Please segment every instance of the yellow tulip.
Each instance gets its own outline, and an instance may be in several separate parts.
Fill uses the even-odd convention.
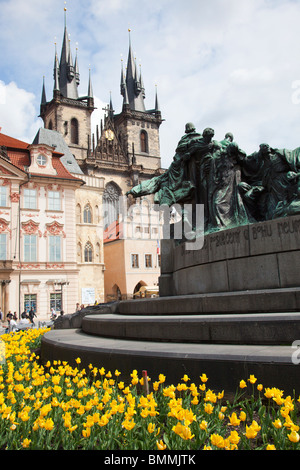
[[[282,423],[281,423],[280,419],[277,419],[273,422],[272,423],[276,429],[280,429],[282,427]]]
[[[295,431],[292,431],[288,436],[289,440],[294,443],[298,443],[300,439],[300,438],[299,434]]]
[[[204,410],[205,412],[209,414],[212,414],[214,409],[214,407],[210,404],[212,403],[207,403],[206,405],[205,403]]]
[[[157,441],[156,443],[158,450],[165,450],[167,447],[165,443],[164,444],[163,440],[159,440],[161,441]]]
[[[276,450],[276,447],[274,445],[268,444],[266,448],[266,450]]]
[[[238,435],[237,431],[234,430],[233,432],[232,430],[228,438],[230,442],[231,443],[237,445],[239,443],[240,439],[239,435]]]
[[[230,425],[234,426],[238,426],[239,425],[241,420],[237,418],[237,415],[234,411],[231,416],[229,416]]]
[[[256,431],[250,426],[249,428],[246,424],[246,433],[245,433],[247,438],[250,439],[252,439],[256,437],[257,435],[257,431]]]
[[[250,375],[250,378],[248,379],[251,384],[254,384],[257,380],[254,375]]]
[[[224,438],[218,434],[213,434],[210,436],[211,444],[219,448],[223,448],[225,447]]]
[[[187,374],[183,374],[185,375],[180,379],[183,380],[185,382],[189,381],[190,379]]]
[[[147,428],[149,433],[152,434],[155,430],[155,424],[151,423],[149,423],[148,428]]]
[[[91,428],[90,427],[86,427],[88,428],[82,430],[82,435],[85,439],[86,438],[90,437],[91,432]]]
[[[53,418],[48,418],[45,423],[44,429],[45,428],[47,430],[51,431],[54,427],[54,423],[52,419]]]
[[[24,448],[28,448],[31,442],[31,440],[30,440],[26,438],[25,438],[22,443],[22,447]]]
[[[243,380],[241,380],[239,386],[241,389],[244,388],[248,387],[247,386],[246,382]]]
[[[201,430],[205,430],[206,431],[208,425],[207,421],[203,420],[202,420],[199,426]]]

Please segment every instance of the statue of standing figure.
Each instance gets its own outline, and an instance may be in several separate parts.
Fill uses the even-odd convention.
[[[268,144],[261,144],[258,152],[253,153],[244,159],[243,164],[243,170],[245,182],[243,187],[246,191],[244,195],[245,204],[248,205],[249,211],[254,221],[267,220],[300,212],[299,187],[300,157],[300,148],[291,151],[284,149],[280,150],[271,148]]]
[[[197,132],[195,126],[191,123],[187,123],[185,127],[185,133],[178,143],[173,160],[169,168],[161,175],[145,181],[134,187],[127,193],[137,197],[149,194],[154,194],[154,203],[171,206],[178,203],[183,206],[187,203],[195,205],[201,203],[204,207],[204,228],[206,232],[223,229],[292,214],[300,213],[300,148],[290,151],[285,149],[281,150],[273,149],[267,144],[261,144],[258,151],[248,156],[233,140],[233,134],[228,132],[220,142],[213,140],[214,130],[209,127],[204,129],[202,134]]]

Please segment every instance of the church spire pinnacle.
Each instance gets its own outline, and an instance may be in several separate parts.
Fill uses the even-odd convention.
[[[70,38],[67,31],[66,11],[67,10],[65,5],[64,12],[64,34],[62,46],[61,55],[59,66],[59,88],[61,92],[64,97],[74,99],[78,99],[78,90],[77,88],[79,79],[78,60],[77,58],[74,68],[73,62],[70,44]]]
[[[41,101],[41,105],[45,104],[47,101],[46,97],[45,84],[45,76],[43,76],[43,81],[42,92]]]
[[[125,99],[123,104],[128,105],[131,110],[145,112],[144,97],[144,88],[141,82],[141,74],[139,78],[137,68],[136,61],[132,51],[130,28],[129,31],[129,48],[127,66],[126,73],[126,77],[124,80],[123,64],[122,62],[121,79],[121,93]]]

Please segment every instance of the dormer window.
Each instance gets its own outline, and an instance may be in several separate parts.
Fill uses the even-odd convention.
[[[47,158],[43,155],[39,154],[41,155],[38,155],[37,160],[38,165],[41,166],[45,166],[47,162]]]
[[[48,175],[56,175],[57,173],[56,169],[53,166],[53,161],[52,157],[53,155],[54,147],[50,146],[46,144],[33,144],[28,147],[30,152],[30,158],[31,162],[27,172],[32,173],[36,173],[40,174],[42,173]]]

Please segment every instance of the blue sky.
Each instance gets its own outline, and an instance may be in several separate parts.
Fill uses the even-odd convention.
[[[131,31],[132,47],[141,66],[146,90],[146,108],[151,109],[154,105],[156,83],[162,116],[165,120],[161,127],[161,144],[162,166],[167,167],[171,163],[177,143],[184,131],[185,122],[193,121],[200,132],[206,127],[215,128],[215,138],[220,141],[228,130],[232,132],[238,144],[249,153],[257,150],[260,143],[267,142],[274,147],[294,148],[300,146],[300,0],[191,0],[187,2],[179,0],[89,0],[82,2],[78,0],[67,0],[67,25],[74,57],[77,42],[81,79],[80,94],[85,96],[87,89],[88,71],[91,66],[94,93],[98,110],[94,113],[93,126],[100,121],[103,106],[108,102],[111,90],[115,112],[120,112],[122,103],[119,87],[121,56],[126,64],[128,49],[128,27]],[[3,133],[31,142],[43,121],[38,117],[43,75],[45,76],[47,99],[52,97],[53,79],[52,74],[55,38],[60,52],[64,26],[64,0],[0,0],[0,125]]]

